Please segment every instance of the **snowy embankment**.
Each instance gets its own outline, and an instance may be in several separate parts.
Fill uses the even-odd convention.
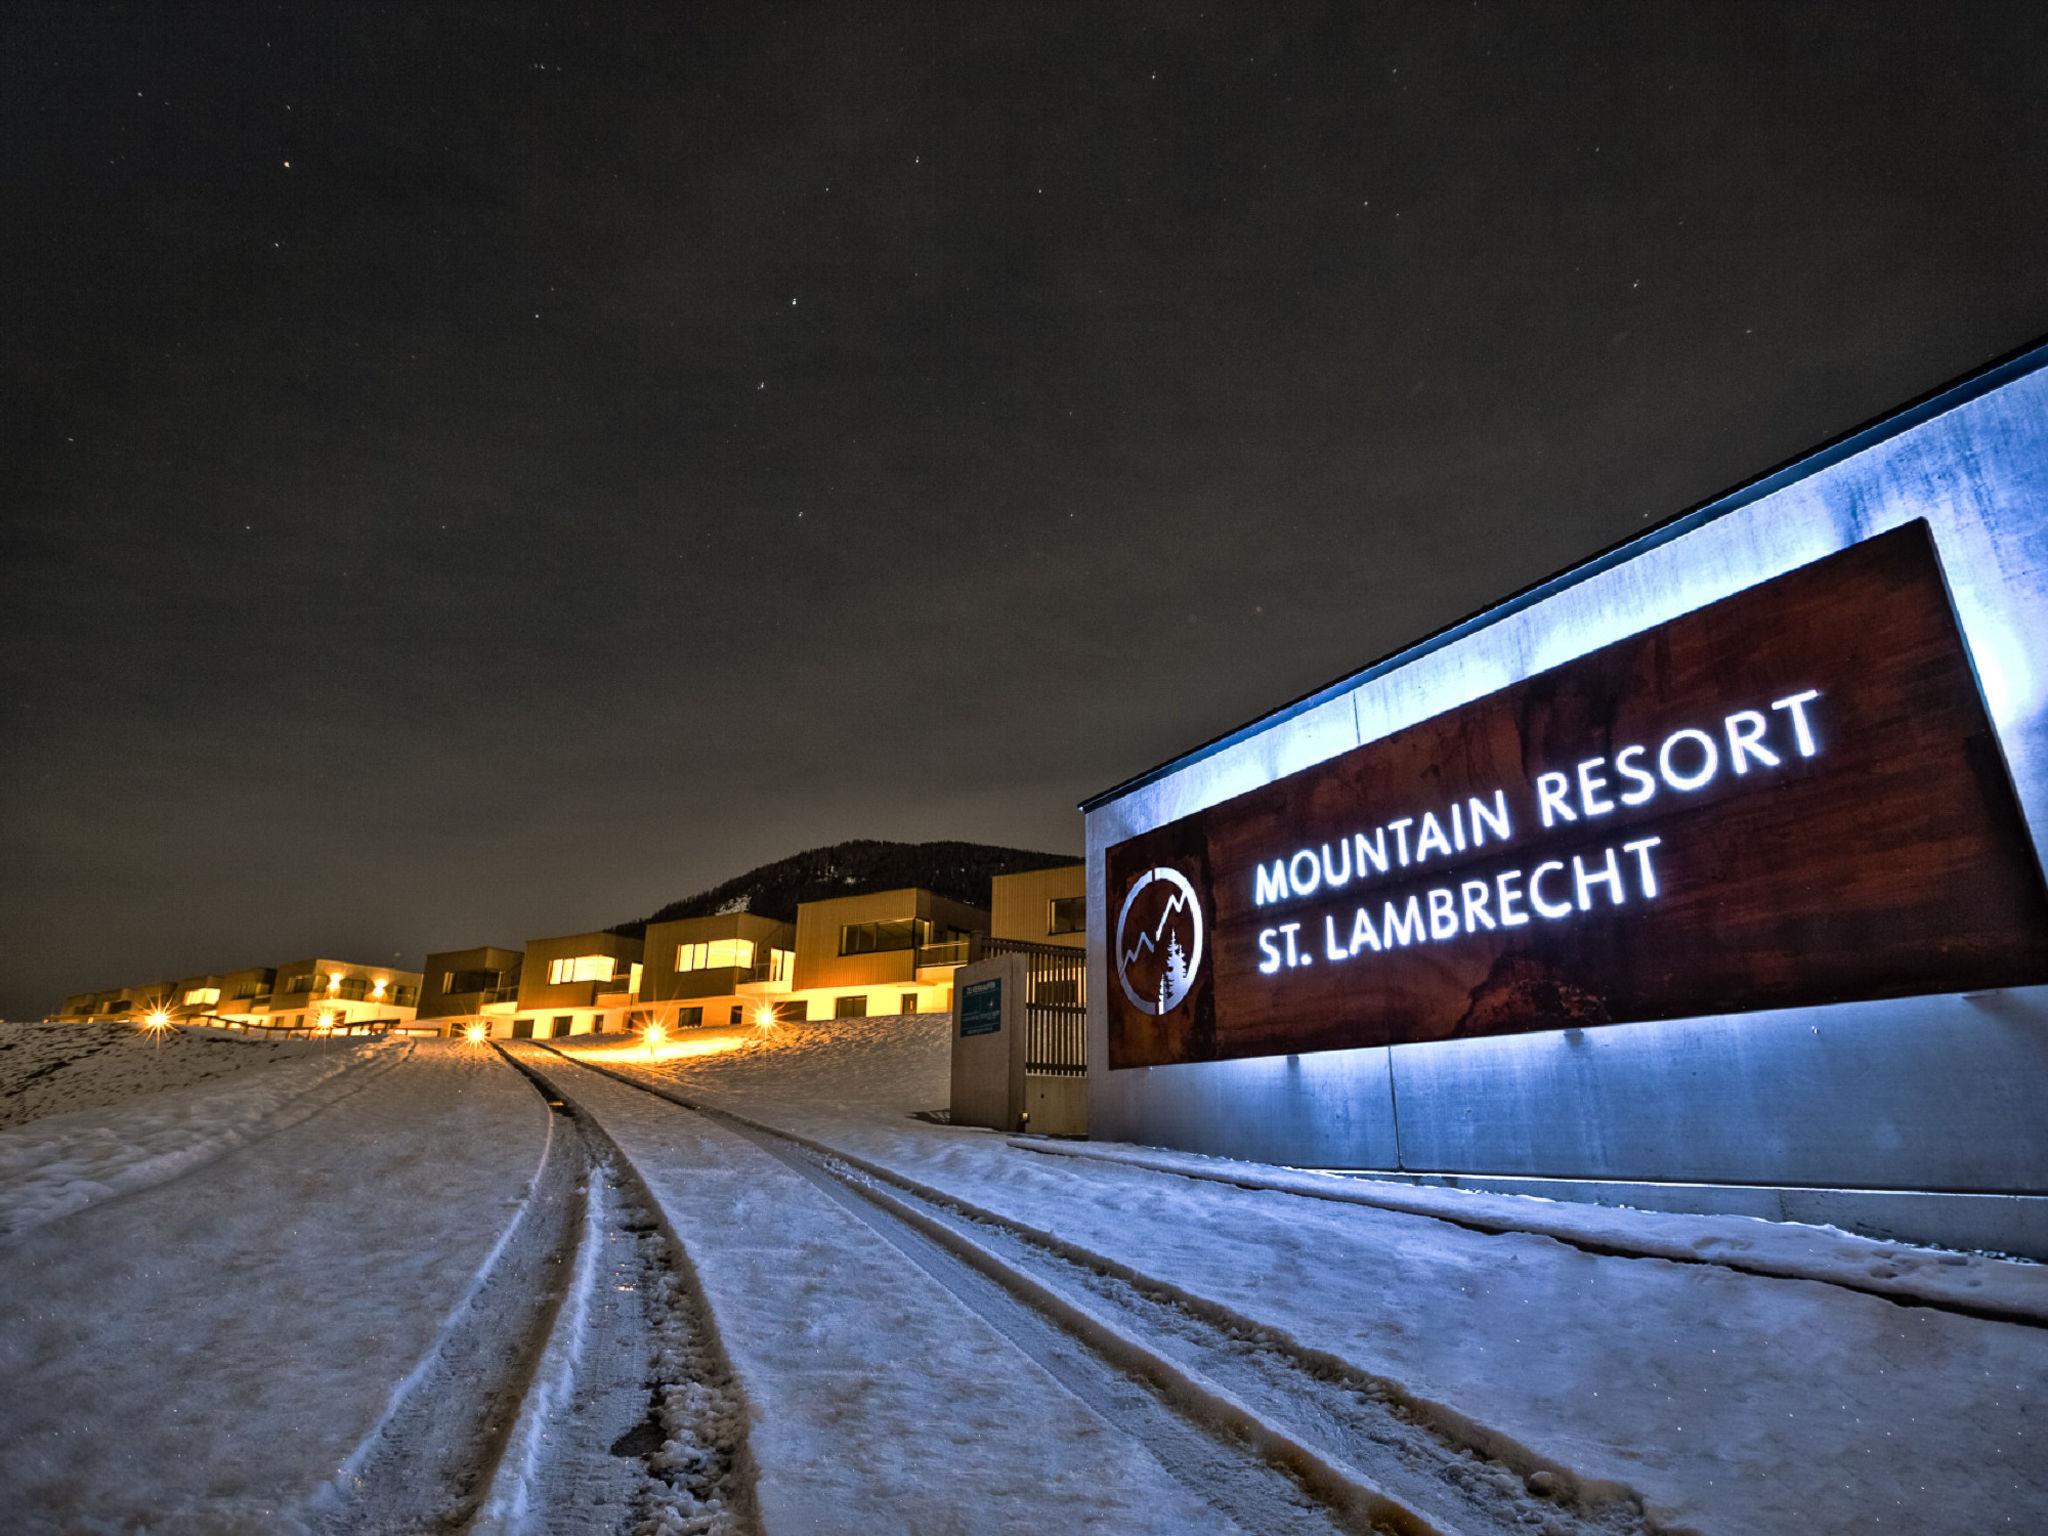
[[[1315,1172],[1158,1149],[1018,1137],[1011,1144],[1044,1155],[1088,1158],[1247,1188],[1274,1190],[1313,1198],[1432,1217],[1485,1233],[1522,1232],[1551,1237],[1590,1252],[1713,1264],[1766,1276],[1818,1280],[1883,1296],[2004,1320],[2048,1325],[2048,1265],[1875,1240],[1834,1228],[1737,1216],[1684,1215]]]
[[[229,1041],[221,1052],[204,1052],[204,1067],[226,1064],[193,1078],[193,1059],[166,1069],[176,1086],[146,1087],[153,1047],[145,1044],[86,1052],[65,1062],[66,1100],[93,1105],[63,1113],[52,1112],[0,1132],[0,1236],[14,1235],[109,1198],[164,1181],[319,1110],[356,1087],[355,1072],[381,1072],[407,1049],[396,1042],[280,1043]],[[56,1030],[91,1026],[34,1026]]]
[[[245,1033],[199,1028],[170,1028],[154,1036],[126,1023],[43,1024],[0,1023],[0,1131],[46,1116],[108,1106],[168,1090],[223,1078],[329,1050],[326,1045],[309,1041],[267,1039]]]
[[[132,1116],[132,1141],[147,1141],[166,1101],[189,1094],[214,1095],[192,1127],[234,1118],[248,1134],[172,1178],[43,1222],[0,1245],[0,1478],[10,1530],[294,1531],[307,1528],[306,1502],[387,1414],[394,1389],[433,1347],[445,1320],[521,1210],[548,1134],[550,1115],[532,1088],[494,1057],[457,1047],[391,1044],[302,1104],[266,1118],[254,1105],[293,1065],[88,1112],[98,1132],[118,1142],[122,1114]],[[45,1135],[85,1116],[62,1116],[7,1135]]]
[[[1043,1156],[994,1135],[921,1125],[906,1114],[944,1101],[945,1022],[872,1020],[790,1027],[787,1047],[766,1038],[653,1062],[624,1051],[607,1063],[831,1148],[940,1199],[984,1212],[1052,1245],[1084,1271],[1147,1277],[1190,1306],[1351,1368],[1438,1419],[1447,1434],[1480,1439],[1588,1485],[1634,1488],[1656,1526],[1721,1532],[2048,1529],[2048,1461],[2027,1437],[2048,1381],[2048,1330],[1887,1299],[1820,1280],[1771,1277],[1719,1261],[1750,1257],[1857,1267],[1866,1286],[1882,1285],[1873,1265],[1954,1295],[2025,1300],[2039,1283],[2033,1267],[1954,1255],[1960,1262],[1840,1235],[1713,1218],[1587,1211],[1599,1244],[1522,1230],[1479,1230],[1519,1201],[1473,1210],[1479,1220],[1321,1196],[1283,1169],[1227,1182],[1097,1158]],[[1702,1263],[1631,1255],[1676,1243]],[[1534,1200],[1521,1227],[1555,1217],[1556,1208]]]

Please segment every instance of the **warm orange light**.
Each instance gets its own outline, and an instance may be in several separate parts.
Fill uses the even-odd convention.
[[[141,1028],[150,1033],[156,1046],[160,1049],[162,1037],[171,1025],[171,1016],[160,1003],[142,1017],[139,1023]]]
[[[318,1029],[324,1033],[332,1030],[334,1023],[334,1016],[328,1012],[323,1012],[318,1016],[317,1025]]]
[[[479,1020],[466,1026],[465,1033],[467,1039],[472,1043],[479,1044],[484,1042],[488,1035],[488,1026]]]
[[[763,1003],[756,1006],[753,1015],[753,1021],[759,1028],[772,1029],[778,1021],[773,1004]]]
[[[385,996],[388,984],[387,980],[381,978],[374,981],[371,991],[372,998],[380,999]]]
[[[647,1024],[644,1031],[644,1036],[648,1049],[649,1058],[653,1059],[656,1050],[665,1039],[666,1031],[659,1022]]]
[[[339,992],[343,978],[342,972],[331,972],[328,976],[328,991],[332,993]]]

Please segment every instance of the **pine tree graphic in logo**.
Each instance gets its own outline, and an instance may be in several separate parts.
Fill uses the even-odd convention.
[[[1144,871],[1130,887],[1119,914],[1114,940],[1119,982],[1128,1001],[1145,1014],[1164,1015],[1180,1005],[1192,991],[1203,957],[1204,919],[1192,885],[1179,870],[1163,866]]]
[[[1184,952],[1177,933],[1170,938],[1164,968],[1160,978],[1157,996],[1159,1013],[1164,1014],[1172,1004],[1168,1000],[1170,996],[1176,1003],[1186,993],[1190,980]]]

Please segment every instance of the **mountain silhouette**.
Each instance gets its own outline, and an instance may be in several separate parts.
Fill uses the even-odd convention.
[[[801,902],[916,886],[984,910],[990,903],[990,882],[994,877],[1080,862],[1075,856],[956,841],[909,843],[874,840],[852,840],[806,850],[758,867],[694,895],[671,902],[644,918],[621,923],[606,931],[641,938],[648,923],[742,911],[791,923]]]

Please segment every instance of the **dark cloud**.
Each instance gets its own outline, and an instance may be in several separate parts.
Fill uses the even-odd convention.
[[[381,956],[620,921],[794,847],[859,835],[1079,848],[1074,801],[2003,351],[2043,329],[2048,14],[2036,7],[1429,5],[1191,8],[1183,6],[19,6],[0,21],[0,118],[11,166],[5,258],[4,708],[0,753],[0,1012],[37,1015],[67,989],[316,951]]]

